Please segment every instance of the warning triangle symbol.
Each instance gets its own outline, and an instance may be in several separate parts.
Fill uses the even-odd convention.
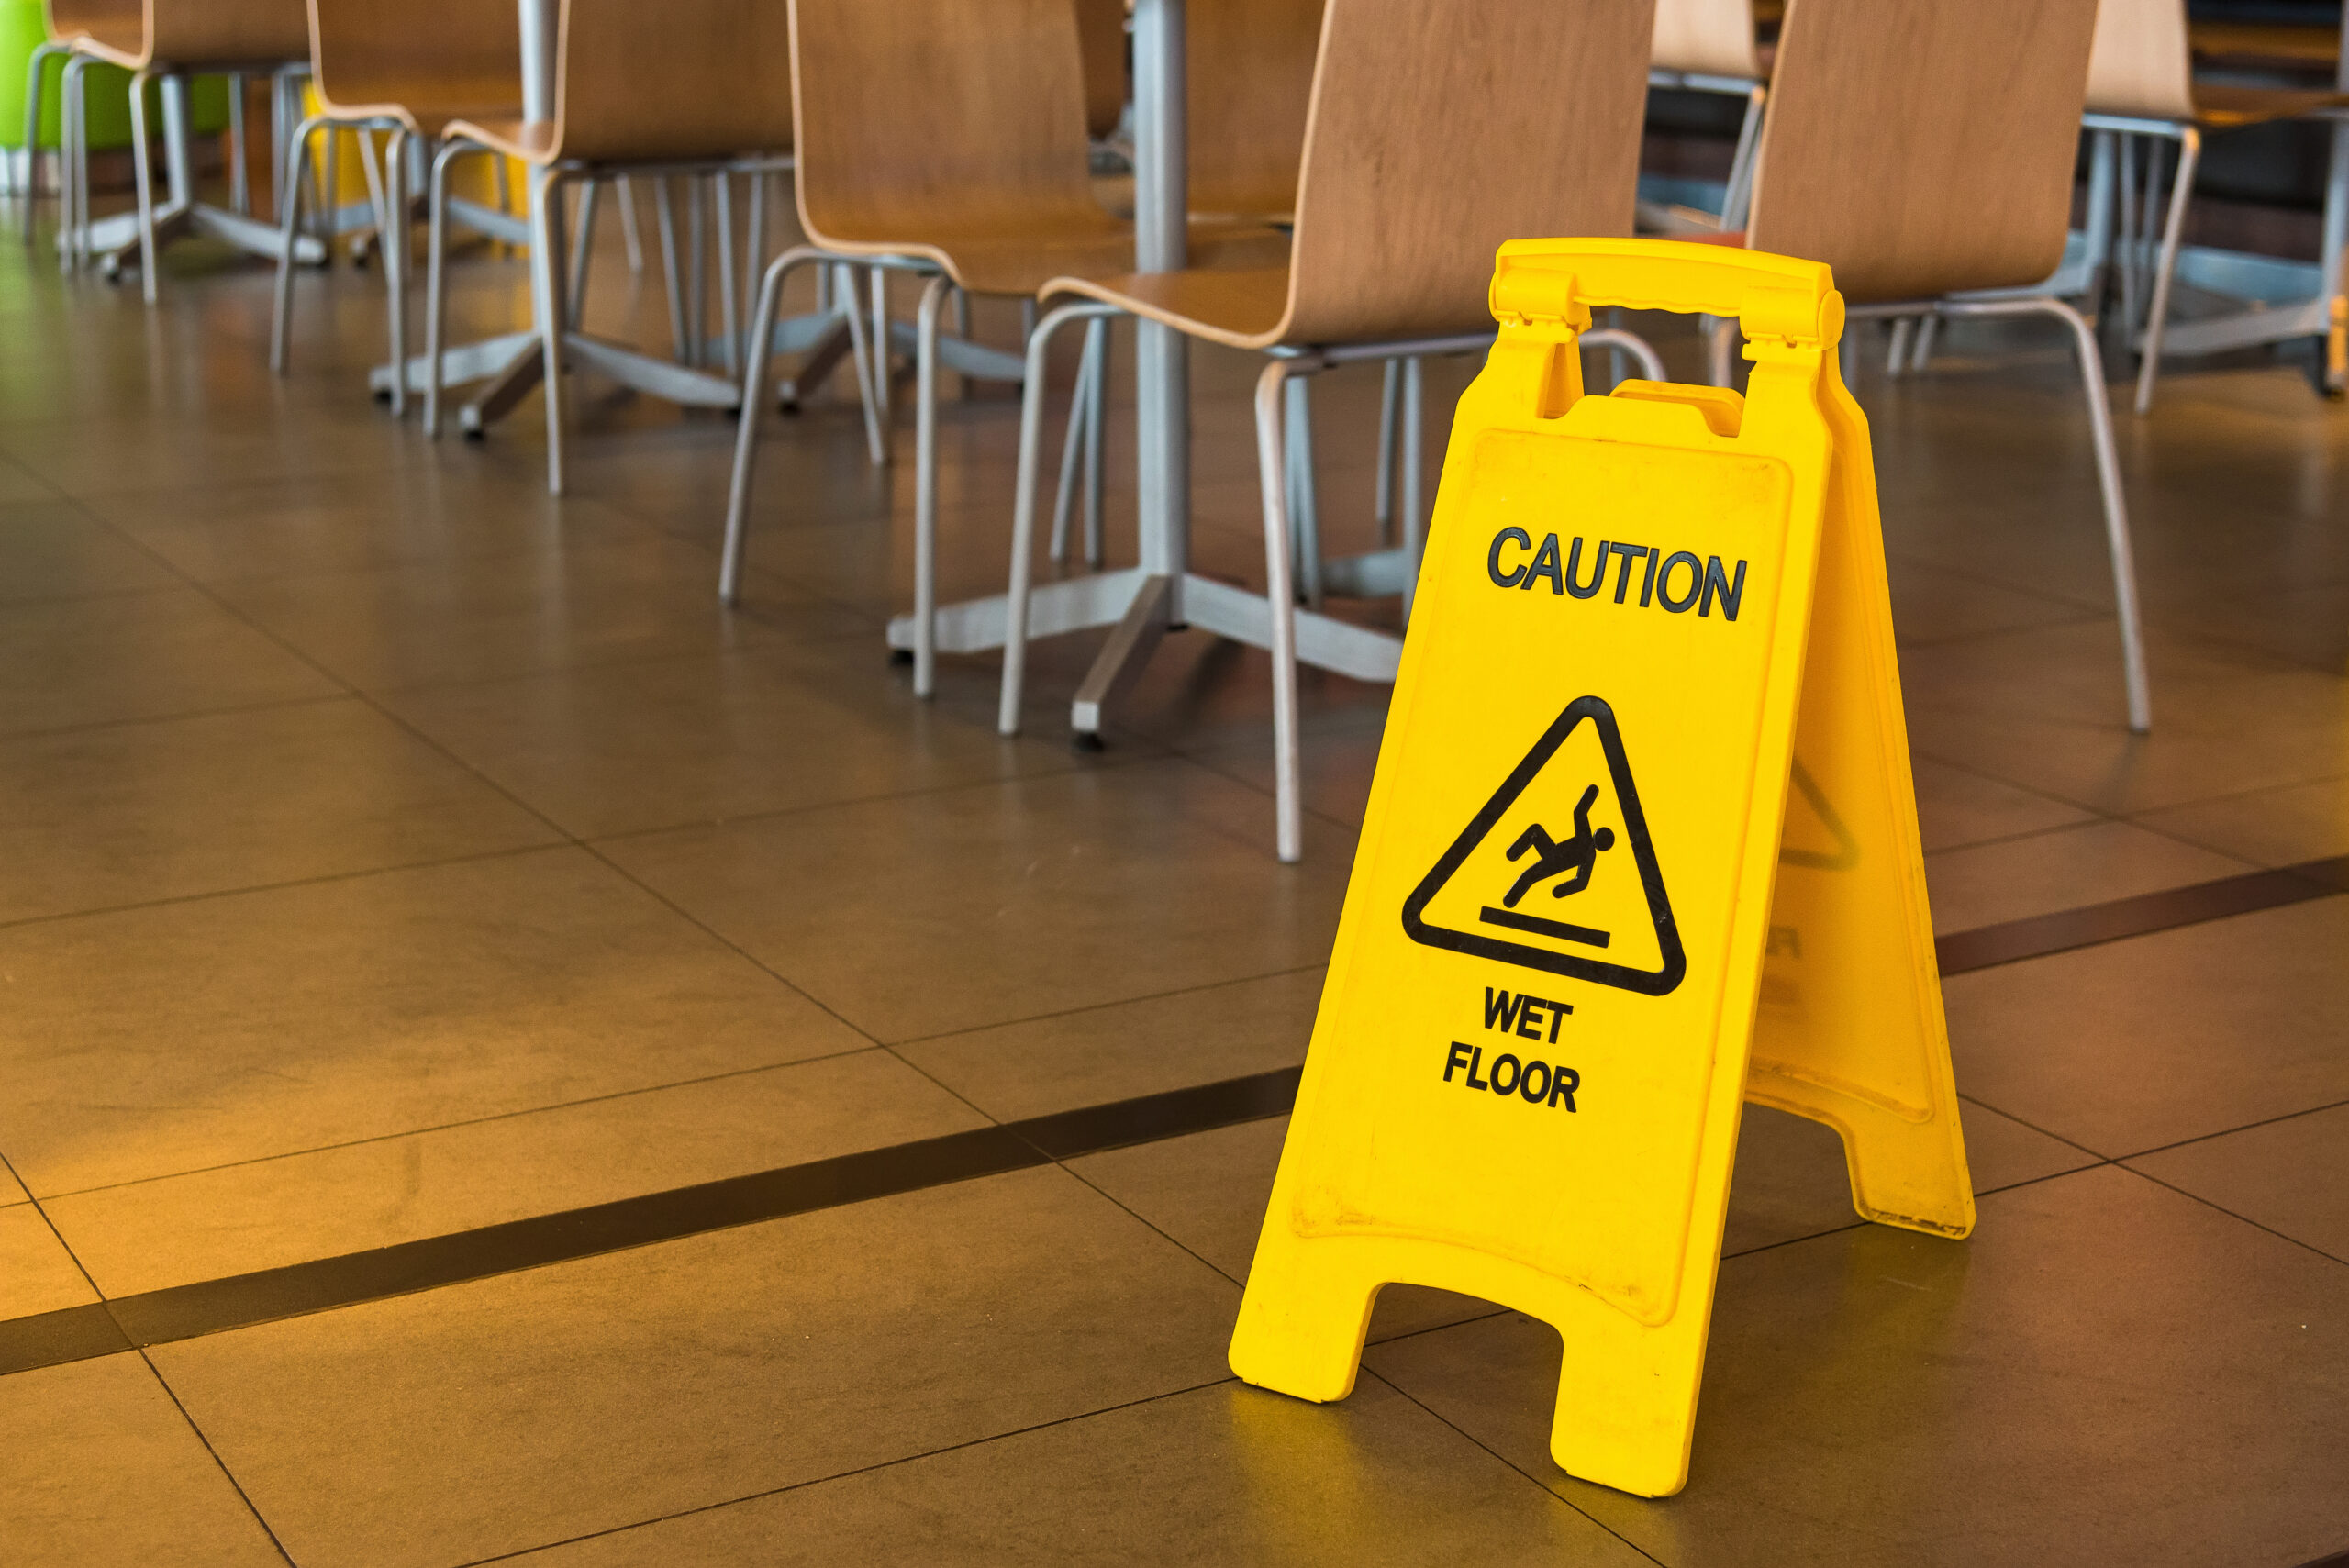
[[[1675,990],[1686,974],[1686,957],[1614,714],[1605,700],[1586,695],[1565,707],[1408,897],[1401,911],[1405,932],[1416,942],[1659,996]]]
[[[1792,763],[1790,778],[1791,786],[1780,854],[1781,863],[1825,871],[1849,871],[1860,861],[1860,845],[1798,756]]]

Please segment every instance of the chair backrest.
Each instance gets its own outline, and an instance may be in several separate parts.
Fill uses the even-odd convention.
[[[396,6],[377,0],[308,0],[314,84],[322,101],[332,106],[395,102],[421,83],[433,84],[437,101],[478,109],[520,100],[520,51],[518,8],[491,0],[404,0]]]
[[[560,156],[591,161],[699,160],[789,150],[792,122],[785,20],[780,6],[751,0],[562,0],[556,115]],[[475,4],[513,11],[510,0],[475,0]]]
[[[123,52],[137,52],[143,49],[146,23],[144,0],[45,0],[45,23],[50,39],[61,41],[86,35]]]
[[[1126,0],[1074,0],[1086,97],[1087,132],[1096,139],[1108,137],[1120,124],[1129,92],[1125,26]]]
[[[2191,84],[2191,49],[2185,0],[2100,0],[2088,66],[2086,107],[2091,112],[2190,121],[2195,112]]]
[[[311,50],[306,0],[146,0],[148,55],[153,61],[175,65],[250,64],[307,60]]]
[[[1189,206],[1195,213],[1249,216],[1288,214],[1295,200],[1325,0],[1189,0],[1186,17]]]
[[[1284,341],[1329,344],[1490,328],[1487,294],[1499,243],[1513,237],[1627,237],[1631,228],[1653,27],[1653,0],[1329,0],[1305,140]]]
[[[803,229],[818,243],[912,243],[957,236],[1017,235],[1040,224],[1108,224],[1091,187],[1084,83],[1071,0],[790,0],[791,61],[797,111],[797,195]]]
[[[1920,299],[1965,290],[2031,285],[2053,274],[2066,241],[2089,46],[2099,0],[1789,0],[1778,47],[1746,242],[1753,248],[1830,263],[1838,287],[1853,303]]]
[[[1757,49],[1753,0],[1656,0],[1652,63],[1660,70],[1752,81],[1761,80],[1763,73]]]

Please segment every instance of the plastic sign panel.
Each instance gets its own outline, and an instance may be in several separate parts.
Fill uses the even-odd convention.
[[[1510,243],[1491,290],[1500,333],[1486,369],[1460,401],[1369,808],[1294,1117],[1230,1351],[1247,1382],[1319,1401],[1350,1392],[1376,1290],[1400,1281],[1481,1296],[1551,1323],[1564,1343],[1552,1452],[1569,1473],[1645,1496],[1684,1485],[1741,1106],[1748,1097],[1828,1122],[1844,1140],[1856,1205],[1865,1218],[1956,1238],[1973,1223],[1922,873],[1865,425],[1836,372],[1842,308],[1825,266],[1706,245],[1613,240]],[[1754,365],[1748,393],[1637,381],[1586,396],[1576,339],[1598,305],[1738,317]]]

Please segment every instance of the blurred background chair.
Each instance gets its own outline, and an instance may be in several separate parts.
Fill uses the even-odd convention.
[[[157,260],[161,246],[184,234],[202,234],[258,255],[276,256],[283,245],[272,225],[197,200],[189,143],[188,85],[193,74],[279,74],[308,61],[308,22],[304,0],[142,0],[135,6],[103,0],[83,12],[51,13],[51,28],[67,28],[75,60],[68,68],[65,93],[70,150],[64,162],[71,184],[64,242],[72,255],[95,259],[111,277],[134,249],[139,256],[143,296],[151,304],[157,299]],[[130,98],[137,208],[128,226],[90,219],[86,186],[74,172],[82,167],[80,69],[86,61],[102,61],[133,72]],[[153,176],[146,89],[151,82],[161,86],[169,200],[158,205]],[[296,248],[302,260],[319,259],[324,251]]]
[[[581,331],[573,317],[564,255],[562,193],[568,185],[630,173],[716,180],[719,288],[726,346],[739,339],[731,173],[772,167],[791,146],[791,116],[785,14],[780,6],[729,0],[674,0],[656,7],[629,0],[562,0],[551,119],[457,117],[445,125],[432,175],[428,295],[427,419],[438,417],[444,312],[446,169],[455,154],[473,149],[515,159],[529,166],[536,370],[509,377],[499,395],[507,405],[535,379],[545,398],[550,494],[563,493],[564,367],[573,361],[682,405],[732,409],[740,398],[736,378],[700,368],[698,344],[675,344],[679,361],[658,360]]]
[[[1083,59],[1071,0],[1010,0],[979,8],[960,0],[791,0],[789,10],[796,119],[797,204],[807,243],[785,252],[765,273],[755,317],[727,523],[719,595],[729,603],[738,595],[758,438],[768,335],[784,282],[797,268],[847,259],[925,278],[917,320],[916,595],[911,634],[917,695],[931,695],[935,679],[936,433],[940,313],[950,291],[1030,299],[1050,278],[1067,272],[1108,276],[1132,265],[1133,228],[1104,208],[1092,188]],[[1206,265],[1258,263],[1286,252],[1286,239],[1272,228],[1228,222],[1194,222],[1192,241]]]
[[[2343,279],[2343,217],[2349,216],[2349,142],[2342,122],[2349,113],[2349,92],[2195,81],[2185,0],[2100,0],[2088,72],[2086,123],[2091,129],[2121,136],[2124,150],[2142,142],[2144,152],[2142,206],[2132,189],[2132,159],[2123,156],[2115,195],[2142,214],[2142,228],[2151,230],[2165,148],[2176,145],[2157,254],[2151,259],[2149,290],[2140,285],[2147,259],[2132,244],[2121,257],[2124,319],[2140,357],[2134,409],[2143,416],[2152,406],[2169,323],[2187,215],[2205,136],[2284,120],[2315,118],[2334,122],[2333,150],[2328,183],[2328,208],[2335,215],[2327,225],[2320,272],[2328,303],[2324,317],[2336,324],[2349,312],[2349,282]],[[2322,380],[2335,392],[2344,384],[2340,344],[2328,341]],[[2132,239],[2138,221],[2121,226]]]
[[[1896,7],[1874,0],[1792,0],[1779,41],[1749,226],[1723,240],[1830,263],[1852,319],[2046,314],[2068,328],[2076,359],[2103,508],[2121,643],[2128,725],[2141,733],[2151,724],[2129,516],[2117,461],[2102,359],[2093,327],[2073,305],[2052,293],[2029,292],[2056,273],[2067,244],[2089,50],[2099,0],[1917,0]],[[1713,380],[1729,385],[1733,321],[1712,326]]]
[[[518,15],[510,6],[476,0],[414,0],[394,8],[372,0],[308,0],[312,79],[319,107],[295,130],[290,178],[281,182],[279,219],[282,237],[273,323],[271,366],[281,376],[288,368],[295,245],[313,133],[334,126],[358,130],[381,242],[392,364],[406,363],[412,163],[418,152],[429,160],[450,123],[461,118],[495,119],[518,117],[521,93]],[[405,412],[408,377],[399,374],[387,389],[394,413]],[[378,131],[387,138],[380,159],[373,137]]]
[[[1403,358],[1484,346],[1494,336],[1487,295],[1497,245],[1528,235],[1622,236],[1631,232],[1653,24],[1653,0],[1487,0],[1468,12],[1436,0],[1328,0],[1296,194],[1294,247],[1288,266],[1051,279],[1042,295],[1074,297],[1040,325],[1031,365],[1052,328],[1106,306],[1162,323],[1195,339],[1271,355],[1258,381],[1254,408],[1267,567],[1262,644],[1273,653],[1277,846],[1282,861],[1300,858],[1302,825],[1296,671],[1303,638],[1311,662],[1391,681],[1398,645],[1391,636],[1296,608],[1283,421],[1286,382],[1351,360]],[[1019,727],[1033,536],[1034,473],[1042,388],[1031,375],[1023,417],[998,729],[1008,736]],[[1419,551],[1416,506],[1408,506],[1399,586],[1408,597]],[[1624,346],[1625,333],[1591,333],[1585,347]]]
[[[1656,0],[1650,86],[1743,98],[1744,108],[1719,215],[1706,215],[1678,205],[1661,211],[1643,207],[1642,216],[1662,231],[1678,234],[1693,225],[1734,230],[1743,224],[1751,196],[1753,167],[1767,98],[1771,50],[1758,43],[1753,0]]]

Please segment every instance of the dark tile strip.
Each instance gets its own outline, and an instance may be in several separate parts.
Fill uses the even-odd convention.
[[[2156,892],[1945,936],[1937,942],[1939,970],[1945,976],[2349,892],[2349,855]]]
[[[104,1303],[93,1303],[0,1322],[0,1376],[131,1350],[131,1346]]]
[[[922,1189],[1286,1114],[1293,1104],[1301,1069],[1290,1067],[345,1255],[147,1293],[0,1323],[0,1374],[61,1363]],[[2338,857],[1951,935],[1938,944],[1943,973],[1954,973],[2349,892],[2349,857]]]

